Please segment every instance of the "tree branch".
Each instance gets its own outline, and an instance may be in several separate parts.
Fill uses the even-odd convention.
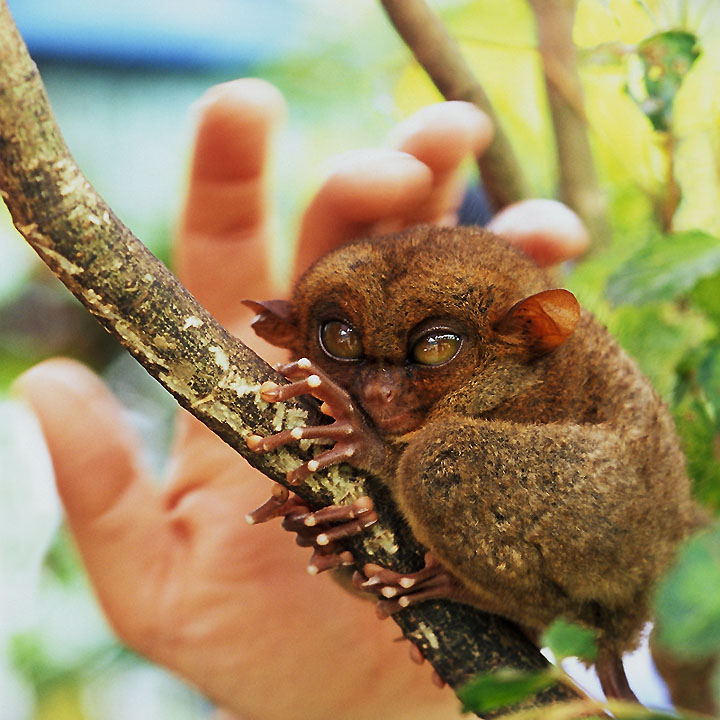
[[[484,90],[463,57],[457,42],[449,33],[440,19],[423,0],[381,0],[382,5],[396,30],[442,95],[448,100],[462,100],[471,102],[484,111],[492,120],[495,132],[491,145],[478,160],[484,188],[492,208],[496,211],[527,196],[526,182],[511,146]]]
[[[577,0],[528,0],[534,14],[538,36],[538,48],[543,66],[547,94],[555,137],[557,159],[560,178],[560,199],[579,215],[587,227],[594,247],[606,246],[610,238],[610,227],[606,215],[606,201],[598,185],[587,130],[588,124],[584,109],[583,92],[577,68],[577,53],[572,37]]]
[[[259,385],[268,378],[284,382],[268,365],[222,328],[118,219],[77,168],[58,130],[40,77],[16,29],[5,0],[0,0],[0,190],[18,230],[75,296],[181,404],[267,476],[286,485],[285,473],[311,457],[311,449],[282,448],[262,456],[249,451],[244,440],[250,434],[266,434],[290,427],[324,421],[314,405],[294,401],[271,406],[259,397]],[[503,666],[526,670],[542,668],[547,663],[516,627],[505,621],[447,601],[435,601],[402,610],[393,618],[451,686],[457,688],[477,673]],[[358,563],[375,562],[402,572],[417,570],[423,565],[423,552],[400,517],[381,482],[344,465],[313,474],[303,485],[291,488],[313,507],[348,501],[367,493],[374,498],[380,517],[378,524],[350,544]],[[539,705],[575,696],[560,684],[538,695],[529,705]]]

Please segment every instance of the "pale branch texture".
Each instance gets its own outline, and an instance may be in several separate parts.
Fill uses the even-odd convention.
[[[448,100],[463,100],[473,103],[487,114],[492,120],[495,132],[491,145],[478,160],[483,186],[492,207],[496,211],[528,196],[526,182],[511,146],[484,90],[465,60],[457,43],[440,19],[423,0],[381,0],[384,9],[396,30],[442,95]]]
[[[271,479],[286,484],[285,473],[312,456],[312,447],[282,449],[262,456],[249,451],[244,440],[250,434],[266,434],[299,425],[324,421],[316,406],[296,401],[269,405],[259,397],[259,385],[267,379],[285,382],[255,354],[221,327],[122,223],[88,183],[74,163],[55,123],[42,82],[16,29],[5,0],[0,0],[0,190],[18,230],[60,279],[87,308],[181,404]],[[530,670],[545,667],[546,661],[516,627],[506,621],[448,601],[436,601],[403,610],[393,617],[450,686],[458,687],[478,673],[502,667]],[[291,488],[313,507],[351,500],[365,493],[374,497],[380,516],[378,524],[348,545],[359,563],[374,562],[404,573],[423,566],[423,551],[395,510],[382,483],[345,465],[313,474],[303,485]],[[576,696],[561,684],[536,696],[529,704],[537,706]]]
[[[529,0],[535,19],[538,37],[538,47],[543,67],[548,102],[554,131],[560,186],[560,199],[579,215],[587,227],[594,247],[606,246],[610,238],[610,228],[606,215],[606,200],[598,185],[588,134],[588,122],[585,114],[583,92],[577,68],[577,53],[572,37],[577,0]]]

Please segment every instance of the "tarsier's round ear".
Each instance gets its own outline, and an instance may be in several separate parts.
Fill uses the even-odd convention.
[[[242,300],[243,304],[255,311],[257,315],[252,322],[251,326],[258,336],[275,346],[288,349],[292,348],[297,338],[297,329],[292,316],[290,302],[283,300],[272,300],[264,301]]]
[[[580,318],[580,307],[573,293],[563,289],[554,289],[541,292],[526,298],[517,303],[495,323],[494,329],[499,335],[503,336],[511,343],[523,346],[534,355],[542,355],[559,347],[573,332]]]

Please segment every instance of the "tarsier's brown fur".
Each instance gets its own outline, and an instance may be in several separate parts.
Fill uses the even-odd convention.
[[[345,389],[369,416],[380,439],[371,451],[353,461],[384,479],[416,536],[467,589],[466,601],[539,630],[559,616],[597,628],[600,647],[615,655],[634,647],[648,615],[651,586],[672,561],[677,545],[700,520],[669,411],[634,363],[588,311],[574,316],[562,337],[554,337],[552,320],[545,324],[542,309],[526,322],[510,310],[523,299],[554,287],[550,278],[521,253],[490,233],[477,229],[418,227],[395,235],[350,243],[318,261],[297,284],[287,321],[295,328],[280,342],[311,361]],[[442,320],[463,332],[463,350],[447,365],[425,369],[408,362],[408,333],[429,318]],[[342,363],[329,357],[318,340],[318,322],[337,315],[360,330],[366,360]],[[394,398],[385,411],[375,396],[383,393]]]

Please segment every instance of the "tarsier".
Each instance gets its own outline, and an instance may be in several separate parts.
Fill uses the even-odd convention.
[[[355,583],[378,594],[380,607],[387,613],[430,597],[449,597],[516,621],[532,635],[560,616],[596,629],[599,649],[597,670],[607,696],[631,697],[620,659],[623,652],[635,646],[648,615],[651,586],[672,560],[677,545],[700,521],[669,411],[630,358],[568,290],[555,289],[548,275],[500,238],[480,229],[419,226],[394,235],[351,242],[320,259],[297,283],[291,302],[249,303],[260,312],[253,325],[260,336],[302,358],[283,367],[291,385],[264,384],[262,394],[270,402],[308,393],[323,401],[322,410],[336,422],[247,440],[260,453],[304,437],[330,441],[313,459],[290,474],[295,483],[318,469],[344,460],[383,479],[418,540],[430,551],[427,567],[418,573],[398,574],[385,569]],[[316,546],[334,547],[334,539],[364,529],[374,518],[370,501],[364,499],[349,506],[299,514],[294,527]],[[289,513],[293,506],[280,491],[252,520]],[[326,566],[342,561],[325,556]]]

